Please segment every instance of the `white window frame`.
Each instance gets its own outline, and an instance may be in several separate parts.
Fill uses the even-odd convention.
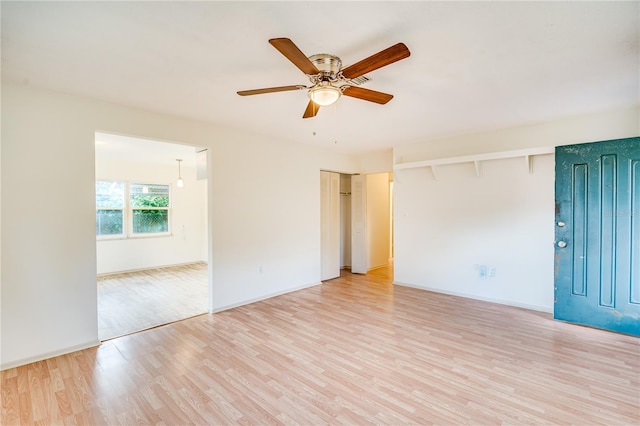
[[[157,182],[151,183],[142,183],[138,180],[134,181],[119,180],[113,179],[96,179],[96,182],[115,182],[122,183],[124,187],[124,207],[120,208],[116,207],[96,207],[96,221],[98,210],[118,210],[122,211],[122,234],[112,234],[96,235],[96,240],[110,240],[129,239],[152,238],[172,236],[172,209],[173,187],[172,183],[161,183]],[[131,204],[131,184],[146,185],[163,185],[168,186],[168,196],[169,198],[168,207],[133,207]],[[143,233],[133,233],[133,214],[134,210],[167,210],[167,232]]]
[[[142,183],[138,181],[129,181],[128,180],[126,190],[127,197],[126,202],[128,217],[128,232],[127,234],[128,238],[146,238],[168,236],[172,236],[172,214],[171,210],[172,202],[172,185],[165,183]],[[168,207],[133,207],[131,204],[131,187],[133,184],[140,185],[162,185],[168,187]],[[167,210],[167,232],[145,233],[134,233],[133,218],[135,210]]]
[[[127,193],[128,191],[127,182],[118,180],[110,179],[96,179],[96,182],[113,182],[122,183],[124,188],[123,195],[124,198],[123,203],[123,207],[96,207],[96,216],[95,218],[97,222],[97,215],[99,210],[118,210],[122,212],[122,233],[118,234],[102,234],[98,235],[96,231],[96,236],[97,240],[112,240],[123,239],[127,238]],[[96,204],[97,192],[94,196],[94,204]]]

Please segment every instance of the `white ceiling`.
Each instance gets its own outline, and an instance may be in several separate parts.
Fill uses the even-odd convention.
[[[183,117],[217,123],[347,153],[368,152],[402,144],[545,121],[575,115],[640,104],[640,2],[192,2],[1,2],[2,77],[24,84],[78,94]],[[335,106],[322,109],[314,120],[300,118],[308,101],[303,90],[244,97],[235,94],[239,90],[309,83],[302,73],[267,42],[274,37],[290,37],[305,54],[330,53],[341,57],[345,67],[398,42],[404,42],[411,51],[411,57],[369,73],[366,88],[393,94],[395,99],[383,106],[344,96]]]

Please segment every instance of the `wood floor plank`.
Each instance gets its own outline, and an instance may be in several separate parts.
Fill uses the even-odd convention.
[[[364,276],[344,272],[340,278],[317,286],[212,315],[204,315],[105,342],[101,346],[0,372],[3,425],[54,424],[122,425],[137,424],[271,424],[275,425],[364,424],[511,424],[636,425],[640,423],[640,339],[629,336],[553,321],[549,314],[391,285],[389,271],[379,270]]]
[[[21,422],[21,417],[25,420],[29,420],[23,416],[20,409],[24,404],[20,404],[20,396],[17,378],[14,376],[12,377],[3,378],[1,385],[2,385],[1,391],[2,399],[2,411],[3,417],[6,416],[8,422],[17,423]]]
[[[97,280],[98,294],[98,315],[99,339],[105,340],[206,313],[208,309],[208,272],[206,263],[199,262],[191,264],[100,276]]]

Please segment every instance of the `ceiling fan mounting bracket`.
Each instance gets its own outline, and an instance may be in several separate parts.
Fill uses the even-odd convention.
[[[361,82],[353,81],[344,77],[341,71],[342,67],[342,62],[340,58],[334,55],[326,54],[317,54],[315,55],[309,56],[309,60],[313,63],[320,72],[316,74],[307,75],[311,83],[311,88],[326,85],[327,83],[343,92],[347,87],[360,85],[370,79],[366,79]]]
[[[340,58],[334,55],[328,54],[316,54],[309,57],[309,59],[316,67],[322,74],[326,74],[335,76],[339,72],[342,67],[342,62]]]
[[[339,88],[343,85],[348,83],[346,79],[341,74],[342,62],[340,58],[334,55],[328,54],[316,54],[308,57],[309,60],[320,72],[316,74],[310,74],[308,77],[313,87],[321,85],[324,83],[329,83]]]

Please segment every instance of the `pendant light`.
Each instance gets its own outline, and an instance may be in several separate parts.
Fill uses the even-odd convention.
[[[178,176],[177,183],[176,183],[178,188],[182,188],[184,186],[184,182],[181,176],[181,162],[184,160],[180,159],[176,159],[176,160],[178,163]]]

